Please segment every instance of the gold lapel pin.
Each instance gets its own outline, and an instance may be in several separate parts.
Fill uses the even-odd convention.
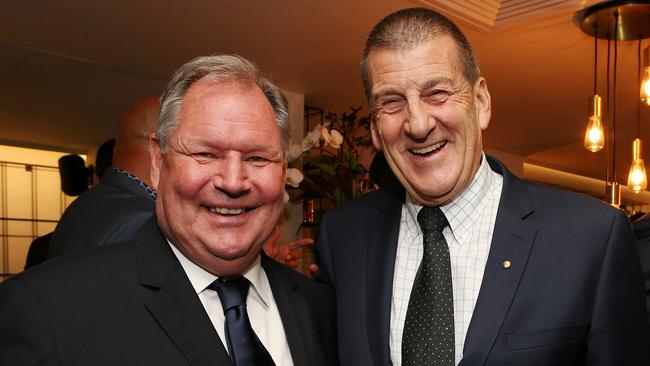
[[[510,268],[511,266],[511,262],[508,260],[504,260],[502,263],[503,268],[506,269]]]

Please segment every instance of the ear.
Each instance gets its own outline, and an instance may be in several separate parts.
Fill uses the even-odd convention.
[[[479,126],[481,130],[485,130],[488,126],[490,121],[491,115],[491,97],[487,87],[487,82],[483,77],[479,77],[475,85],[475,99],[476,113]]]
[[[150,177],[153,189],[157,191],[158,190],[158,186],[160,174],[160,169],[162,162],[162,156],[157,138],[155,133],[151,133],[149,140],[151,161],[151,166]]]
[[[375,115],[371,115],[371,125],[370,123],[371,130],[371,135],[373,144],[377,151],[383,151],[383,143],[382,141],[379,122]]]

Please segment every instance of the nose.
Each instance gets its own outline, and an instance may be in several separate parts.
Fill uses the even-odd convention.
[[[417,97],[413,97],[408,100],[407,113],[406,120],[404,124],[404,131],[415,140],[425,140],[428,135],[436,126],[436,119],[430,114],[426,104]]]
[[[239,157],[229,157],[224,159],[223,164],[220,164],[213,180],[215,188],[216,188],[231,198],[241,197],[250,191],[250,183],[245,164]]]

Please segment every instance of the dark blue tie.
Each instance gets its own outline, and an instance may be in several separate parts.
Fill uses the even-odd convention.
[[[223,308],[225,317],[225,331],[228,350],[231,358],[235,366],[275,366],[275,365],[270,355],[256,335],[253,330],[247,313],[246,304],[246,299],[249,288],[249,282],[244,276],[226,280],[220,279],[215,280],[208,288],[217,292]]]

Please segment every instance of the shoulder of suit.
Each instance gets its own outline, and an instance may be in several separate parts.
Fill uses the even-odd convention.
[[[361,219],[378,210],[382,211],[396,208],[401,209],[404,199],[404,191],[397,191],[381,189],[375,191],[369,192],[328,211],[327,215],[330,219],[337,218],[342,220],[354,222]]]
[[[563,188],[548,186],[536,183],[526,182],[525,183],[537,206],[553,206],[556,208],[571,206],[579,207],[583,209],[595,210],[601,212],[609,212],[613,213],[619,210],[596,198],[583,193],[571,191]]]
[[[35,288],[45,288],[66,286],[71,287],[80,282],[88,282],[95,278],[103,278],[108,279],[117,277],[131,266],[135,266],[133,241],[129,240],[87,250],[55,258],[16,275],[6,281],[18,280],[29,284]]]
[[[324,284],[306,276],[299,272],[273,260],[273,259],[267,257],[263,260],[267,261],[264,267],[273,272],[282,280],[297,285],[300,289],[322,294],[333,292],[331,286]]]

